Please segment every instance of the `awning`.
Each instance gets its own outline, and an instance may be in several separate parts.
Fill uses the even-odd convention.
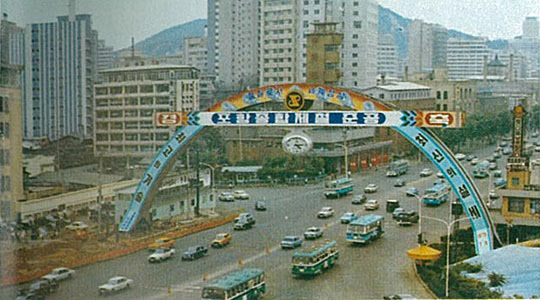
[[[441,251],[437,250],[426,245],[422,245],[418,247],[407,251],[407,254],[409,258],[417,260],[428,261],[437,260],[441,255]]]

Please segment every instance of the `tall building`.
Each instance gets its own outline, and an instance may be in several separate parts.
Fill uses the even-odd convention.
[[[216,84],[222,90],[240,91],[248,87],[257,87],[259,78],[258,69],[260,47],[259,42],[259,0],[208,0],[208,74],[216,76]]]
[[[377,75],[383,75],[386,77],[398,77],[398,61],[396,47],[394,39],[390,34],[379,36],[377,50]]]
[[[116,58],[115,55],[114,50],[112,46],[106,46],[105,41],[100,39],[99,41],[98,39],[97,50],[97,72],[102,71],[113,67],[114,62]]]
[[[92,138],[93,130],[92,126],[93,102],[92,88],[95,78],[97,33],[92,28],[91,15],[74,15],[74,9],[70,9],[70,15],[57,17],[57,22],[33,24],[27,25],[25,35],[25,95],[23,111],[24,117],[24,137],[31,139],[41,139],[46,138],[55,140],[63,136],[71,135],[83,138]]]
[[[171,137],[175,130],[165,127],[156,127],[154,123],[154,114],[158,112],[199,110],[199,70],[192,67],[176,65],[142,65],[106,70],[100,73],[104,81],[95,85],[95,123],[94,152],[96,156],[111,157],[141,157],[154,155]]]
[[[183,53],[184,64],[199,69],[201,73],[206,73],[208,68],[208,56],[207,37],[191,37],[189,38],[184,38],[184,46]]]
[[[340,51],[343,40],[343,34],[337,32],[336,27],[338,23],[332,22],[326,23],[314,23],[315,28],[314,32],[307,35],[307,60],[306,73],[307,75],[306,82],[314,84],[334,85],[338,85],[340,78]]]
[[[409,25],[408,48],[408,65],[410,73],[415,73],[430,72],[437,67],[445,67],[447,58],[447,46],[448,34],[446,28],[439,25],[426,23],[421,20],[416,19]]]
[[[23,184],[22,149],[22,107],[21,88],[20,84],[21,80],[20,73],[22,69],[22,58],[20,54],[23,41],[23,30],[19,28],[12,22],[8,22],[4,16],[0,21],[0,220],[15,219],[17,208],[17,201],[24,199]]]
[[[537,42],[540,38],[540,33],[538,17],[536,17],[530,16],[525,19],[522,26],[522,38],[525,39],[536,40]]]
[[[488,55],[489,51],[486,45],[486,38],[467,39],[450,38],[448,39],[447,60],[448,76],[450,80],[467,79],[476,76],[481,76],[483,72],[484,56]]]

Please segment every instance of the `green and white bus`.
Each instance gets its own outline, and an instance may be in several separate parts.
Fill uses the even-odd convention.
[[[320,274],[333,266],[339,258],[339,252],[337,248],[337,241],[326,241],[322,244],[314,245],[313,248],[305,252],[295,252],[292,258],[292,274],[296,276],[312,276]]]
[[[264,271],[259,269],[243,269],[228,274],[212,282],[203,288],[202,295],[202,300],[257,300],[266,292],[266,288]]]

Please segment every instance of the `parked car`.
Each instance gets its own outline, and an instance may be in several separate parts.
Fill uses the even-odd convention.
[[[53,269],[50,273],[40,278],[50,281],[59,281],[67,279],[72,277],[75,273],[75,271],[71,269],[63,267]]]
[[[133,283],[133,280],[122,276],[117,276],[110,278],[108,282],[105,284],[99,286],[98,289],[100,295],[102,295],[131,287]]]
[[[357,219],[358,219],[358,215],[354,213],[350,212],[345,212],[347,213],[344,213],[340,220],[342,224],[347,224]]]
[[[246,219],[242,219],[237,222],[234,223],[233,228],[235,230],[246,230],[252,228],[255,222],[254,220],[250,221]]]
[[[490,162],[488,166],[489,170],[496,170],[497,168],[497,164],[494,162]]]
[[[432,169],[426,168],[422,170],[419,175],[421,176],[419,177],[427,177],[432,175],[433,173]]]
[[[455,155],[456,159],[461,160],[465,159],[466,157],[466,155],[462,153],[458,153]]]
[[[498,152],[494,152],[493,155],[494,158],[496,159],[501,158],[501,154]]]
[[[230,192],[222,192],[218,197],[218,199],[219,201],[230,202],[234,201],[235,199],[234,195]]]
[[[351,200],[351,204],[357,205],[362,204],[367,200],[367,198],[365,194],[359,194],[361,195],[354,196],[352,202]]]
[[[379,204],[377,200],[368,200],[366,204],[364,206],[366,211],[367,210],[377,210],[379,208]]]
[[[211,242],[211,246],[214,248],[220,248],[225,246],[229,244],[232,239],[232,235],[229,233],[221,233],[217,234],[215,239]]]
[[[28,289],[22,289],[24,290],[19,290],[17,296],[15,300],[44,300],[46,296],[35,291],[31,291]]]
[[[498,193],[494,190],[490,190],[489,193],[489,199],[498,199],[499,197],[500,196],[496,194]]]
[[[303,241],[300,237],[296,236],[285,236],[283,240],[282,240],[280,244],[282,249],[289,248],[289,249],[293,249],[301,246]]]
[[[486,160],[491,163],[492,163],[496,162],[496,158],[493,156],[489,156]]]
[[[321,228],[319,227],[309,227],[304,233],[304,237],[306,240],[315,239],[319,238],[323,236],[323,232]]]
[[[255,210],[258,211],[265,211],[267,210],[266,203],[262,201],[256,201],[255,206]]]
[[[505,186],[507,182],[505,182],[507,181],[501,178],[499,178],[495,180],[493,184],[494,184],[494,187],[500,187]]]
[[[437,178],[443,179],[444,178],[444,174],[441,172],[437,172],[436,175]]]
[[[244,200],[248,200],[249,198],[249,196],[245,191],[241,190],[237,190],[232,193],[234,197],[234,199]]]
[[[234,219],[234,223],[243,222],[251,224],[249,225],[254,225],[256,221],[250,213],[240,213],[239,216]]]
[[[396,207],[392,213],[392,218],[395,219],[396,219],[397,215],[400,213],[404,212],[405,210],[404,208],[400,207],[397,208]]]
[[[512,149],[508,147],[503,149],[503,154],[506,155],[510,155],[512,153]]]
[[[412,225],[412,223],[417,223],[419,219],[419,217],[415,210],[409,210],[411,211],[406,211],[399,213],[396,217],[396,218],[398,225],[403,226],[408,225]]]
[[[194,260],[202,257],[207,254],[208,250],[205,246],[199,245],[195,246],[193,246],[188,248],[184,253],[182,257],[182,260]]]
[[[493,173],[492,173],[495,178],[499,178],[502,177],[502,171],[500,170],[494,170]]]
[[[88,228],[88,225],[83,222],[79,221],[75,221],[65,227],[66,229],[71,230],[83,230]]]
[[[468,156],[467,154],[466,160],[468,161],[472,161],[475,157],[476,159],[476,156],[471,154],[470,154]]]
[[[175,254],[175,249],[173,248],[157,248],[153,253],[148,256],[148,261],[151,263],[160,262],[170,258]]]
[[[403,179],[397,179],[394,184],[394,187],[400,187],[405,186],[406,183],[405,182]]]
[[[471,160],[471,165],[475,165],[479,163],[479,159],[477,158],[473,158],[475,159]]]
[[[419,190],[415,187],[411,187],[406,190],[406,195],[409,196],[419,196]]]
[[[162,237],[158,239],[153,243],[149,245],[149,250],[152,251],[153,251],[160,248],[173,248],[175,243],[175,240],[167,237]]]
[[[57,282],[55,281],[50,281],[41,279],[31,284],[29,288],[29,292],[38,295],[43,295],[43,296],[51,294],[57,291],[58,287],[59,287]]]
[[[317,217],[320,218],[328,218],[333,216],[334,214],[334,209],[331,207],[324,207],[318,212]]]
[[[433,182],[434,187],[435,185],[444,184],[445,182],[445,180],[443,179],[439,179],[441,178],[437,179]]]
[[[367,193],[373,193],[377,192],[378,188],[379,187],[375,184],[369,184],[364,188],[364,192]]]
[[[540,152],[540,146],[536,146],[534,149],[535,152]]]

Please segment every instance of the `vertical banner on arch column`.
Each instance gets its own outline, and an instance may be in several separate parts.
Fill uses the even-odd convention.
[[[482,208],[479,198],[472,187],[474,183],[469,181],[467,176],[465,176],[457,165],[457,161],[452,154],[448,152],[424,131],[418,128],[410,127],[393,127],[399,132],[408,139],[430,159],[444,175],[452,187],[455,193],[461,201],[472,227],[475,241],[476,253],[479,255],[493,250],[493,237],[487,216]]]
[[[162,172],[164,168],[182,147],[205,126],[187,126],[179,128],[172,138],[163,146],[145,172],[133,196],[128,210],[119,226],[119,231],[124,232],[130,231],[136,223],[145,200],[147,199],[150,189]]]

